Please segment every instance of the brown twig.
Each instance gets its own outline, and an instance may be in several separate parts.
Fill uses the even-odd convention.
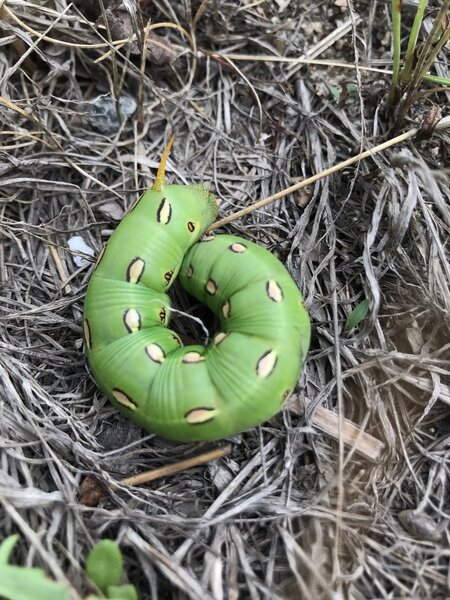
[[[57,272],[60,278],[63,284],[68,278],[66,271],[62,263],[61,259],[55,246],[51,243],[49,243],[49,247],[51,255],[55,264]],[[70,284],[66,283],[63,287],[65,293],[70,294],[72,290]]]
[[[356,452],[365,458],[375,463],[379,462],[380,458],[385,446],[381,441],[369,434],[363,431],[354,423],[348,419],[343,419],[341,431],[343,442],[347,447],[354,448]],[[317,407],[312,415],[311,419],[314,426],[334,439],[339,440],[339,415],[328,409],[321,407]],[[297,400],[296,402],[289,405],[289,410],[302,416],[311,403],[311,401],[302,399],[302,401]]]
[[[228,445],[221,448],[218,448],[179,462],[173,464],[143,472],[138,475],[125,478],[120,481],[121,484],[130,485],[137,485],[147,483],[166,476],[181,472],[193,467],[198,466],[217,459],[227,456],[231,451],[231,445]]]

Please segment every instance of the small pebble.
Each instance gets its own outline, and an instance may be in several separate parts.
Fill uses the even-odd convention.
[[[93,249],[85,243],[82,237],[78,236],[73,236],[67,242],[70,250],[73,252],[79,252],[93,257],[95,253]],[[89,261],[83,257],[76,254],[71,256],[77,267],[83,267],[89,264]]]
[[[423,513],[419,513],[413,510],[405,510],[399,513],[398,517],[405,530],[418,539],[428,541],[437,541],[441,538],[441,534],[435,521],[427,515]]]
[[[87,119],[90,125],[105,135],[111,134],[117,131],[121,124],[117,116],[116,103],[112,97],[108,94],[104,94],[96,97],[85,104],[85,109],[87,113]],[[132,96],[124,95],[119,97],[119,109],[121,114],[121,118],[125,120],[133,115],[138,107],[136,101]]]

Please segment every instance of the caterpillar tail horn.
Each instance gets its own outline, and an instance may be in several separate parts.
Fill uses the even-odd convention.
[[[162,155],[156,178],[152,187],[152,190],[157,191],[162,191],[164,187],[165,181],[165,173],[166,163],[170,153],[173,144],[175,139],[175,134],[173,134],[170,139]]]

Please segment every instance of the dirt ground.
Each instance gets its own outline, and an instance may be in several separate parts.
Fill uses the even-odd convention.
[[[277,0],[207,1],[129,0],[119,3],[7,0],[0,4],[2,36],[0,43],[0,219],[0,448],[0,538],[21,533],[14,564],[41,566],[56,580],[69,582],[75,599],[90,592],[82,568],[88,552],[102,537],[117,540],[124,554],[127,580],[135,584],[142,599],[445,599],[450,597],[449,544],[450,495],[450,247],[449,129],[427,130],[220,228],[257,242],[282,259],[304,295],[313,325],[312,346],[291,404],[267,424],[229,439],[210,444],[173,444],[145,432],[120,415],[99,390],[88,371],[83,350],[82,325],[83,299],[96,256],[123,215],[152,181],[164,144],[175,131],[176,140],[167,171],[169,182],[207,183],[221,201],[221,218],[430,120],[437,109],[447,116],[450,94],[425,83],[403,119],[387,101],[391,63],[390,4],[383,0],[368,2]],[[138,486],[119,483],[124,478],[230,444],[231,452],[220,459]],[[89,475],[104,483],[107,493],[91,506],[79,489]],[[344,332],[347,315],[366,298],[370,311],[358,327]],[[174,323],[183,334],[199,338],[203,331],[187,317],[177,317]],[[345,416],[361,434],[354,444],[344,443]],[[448,54],[440,53],[433,72],[448,77]],[[317,418],[321,408],[333,419],[326,434]],[[186,311],[189,299],[177,288],[174,300]],[[414,15],[412,2],[403,3],[408,22]],[[110,98],[121,99],[122,123]],[[142,34],[148,22],[157,27]],[[73,245],[78,235],[86,246]]]

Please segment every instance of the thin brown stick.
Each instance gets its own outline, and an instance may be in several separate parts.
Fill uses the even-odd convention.
[[[137,485],[150,482],[163,477],[184,471],[190,468],[227,456],[231,451],[231,445],[227,445],[213,450],[176,463],[148,471],[146,471],[140,474],[123,479],[119,482],[126,485]]]
[[[208,231],[211,231],[223,226],[290,194],[310,185],[317,181],[342,170],[347,167],[397,144],[412,138],[422,129],[420,128],[414,128],[387,141],[350,158],[308,178],[255,203],[221,219],[212,224]],[[446,120],[442,119],[440,128],[448,127],[450,123]]]
[[[339,440],[339,429],[341,430],[342,440],[347,447],[354,448],[356,452],[368,460],[375,463],[379,462],[382,453],[384,449],[384,443],[373,436],[363,431],[354,423],[347,419],[342,419],[342,427],[339,427],[339,415],[332,411],[323,407],[319,407],[315,409],[311,419],[314,426],[334,439]],[[289,410],[302,416],[312,401],[302,399],[302,401],[297,401],[289,405]]]
[[[219,53],[211,53],[203,52],[202,55],[207,56],[213,59],[217,58],[221,60],[225,56],[234,61],[259,62],[269,63],[270,62],[290,64],[298,64],[322,66],[326,66],[334,68],[345,68],[355,70],[356,68],[355,64],[339,61],[335,61],[327,59],[302,58],[296,57],[283,57],[271,55],[264,55],[242,54],[229,53],[225,54]],[[358,69],[367,71],[376,72],[388,75],[392,75],[392,70],[378,68],[361,65],[358,65]]]
[[[62,283],[68,279],[68,276],[62,263],[61,259],[55,246],[50,243],[49,246],[50,252],[56,267],[57,271]],[[70,284],[66,283],[63,288],[66,294],[70,294],[72,290]]]

